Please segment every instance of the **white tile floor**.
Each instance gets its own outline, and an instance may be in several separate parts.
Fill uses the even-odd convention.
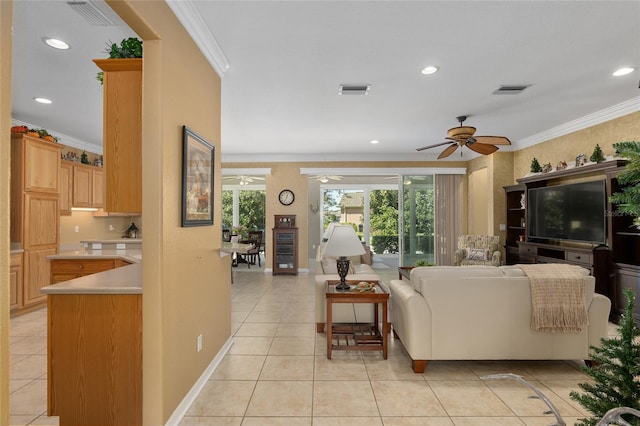
[[[486,361],[428,362],[426,374],[413,374],[409,359],[400,343],[390,338],[389,358],[384,361],[380,353],[334,351],[332,360],[327,360],[325,334],[315,334],[313,275],[275,276],[254,270],[234,269],[232,315],[234,344],[183,419],[180,425],[418,425],[435,426],[548,425],[554,418],[543,414],[547,407],[540,401],[527,398],[533,392],[513,381],[481,381],[480,376],[496,373],[514,373],[522,375],[545,393],[558,408],[568,425],[587,413],[568,397],[569,392],[588,379],[579,369],[578,361]],[[58,425],[57,418],[46,418],[46,315],[44,309],[11,320],[11,425]],[[384,271],[385,278],[395,278],[395,271]]]

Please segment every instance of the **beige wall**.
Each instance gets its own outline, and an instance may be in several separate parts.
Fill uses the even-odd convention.
[[[143,90],[143,220],[144,224],[143,263],[143,418],[146,425],[164,424],[203,372],[230,337],[231,327],[230,262],[228,257],[220,259],[219,252],[221,228],[219,214],[215,218],[214,226],[181,228],[182,125],[186,125],[216,146],[215,179],[218,186],[214,196],[214,211],[220,211],[220,95],[221,81],[164,1],[109,1],[109,4],[144,41]],[[196,353],[196,337],[203,334],[203,351]]]
[[[0,204],[0,359],[0,425],[9,425],[9,286],[9,225],[10,197],[9,187],[10,173],[10,138],[11,116],[11,39],[12,1],[0,1],[0,51],[2,55],[0,62],[0,200],[4,200]]]
[[[71,216],[60,216],[60,245],[76,244],[83,240],[98,239],[116,239],[121,238],[125,231],[129,226],[132,219],[142,234],[142,225],[139,218],[119,217],[94,217],[94,213],[90,211],[72,211]],[[109,230],[109,225],[113,225],[114,231]],[[79,226],[79,232],[75,232],[75,226]]]
[[[554,167],[561,161],[571,162],[575,161],[576,156],[583,153],[590,157],[596,145],[599,144],[605,155],[614,155],[612,144],[616,142],[632,140],[640,141],[640,111],[639,111],[557,138],[514,152],[513,170],[514,174],[511,183],[516,183],[516,179],[523,177],[529,172],[532,159],[537,158],[541,165],[549,162]]]

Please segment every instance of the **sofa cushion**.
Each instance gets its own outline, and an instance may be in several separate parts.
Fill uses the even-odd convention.
[[[421,293],[421,280],[436,279],[440,277],[444,278],[467,277],[504,277],[505,275],[500,268],[492,266],[467,266],[463,267],[453,266],[433,266],[431,267],[417,267],[411,270],[410,279],[412,285],[416,291]]]

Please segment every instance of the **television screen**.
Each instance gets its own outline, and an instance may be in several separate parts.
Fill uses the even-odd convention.
[[[602,244],[606,243],[606,192],[604,180],[528,189],[527,210],[527,231],[529,239],[564,240]]]

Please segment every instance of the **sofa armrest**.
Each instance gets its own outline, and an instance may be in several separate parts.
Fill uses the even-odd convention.
[[[465,257],[465,250],[463,249],[458,249],[454,252],[455,260],[455,265],[460,266],[462,261]]]
[[[414,290],[408,282],[399,280],[392,280],[389,285],[390,290],[391,314],[391,322],[395,333],[397,334],[408,353],[413,360],[425,360],[432,359],[433,348],[432,347],[432,311],[428,304],[422,295]]]
[[[593,298],[588,310],[589,324],[589,346],[601,347],[601,339],[608,337],[608,320],[611,308],[611,303],[610,299],[603,295],[596,293]]]

